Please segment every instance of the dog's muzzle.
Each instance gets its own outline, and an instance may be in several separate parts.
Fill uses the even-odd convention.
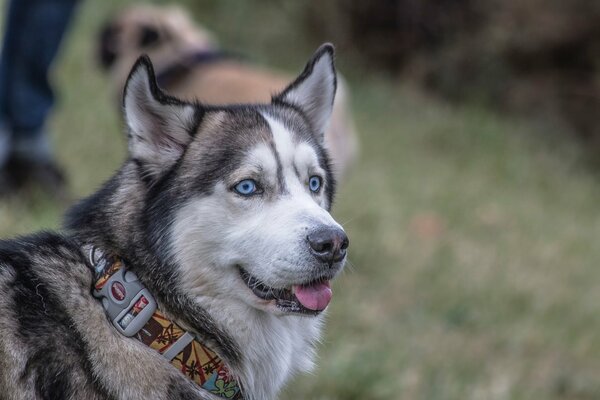
[[[258,298],[268,301],[275,301],[276,306],[284,312],[316,315],[325,310],[331,301],[332,293],[330,282],[343,266],[350,240],[341,228],[327,226],[311,232],[306,238],[310,253],[314,256],[320,266],[315,271],[314,278],[299,284],[293,284],[288,287],[280,288],[271,287],[252,275],[243,268],[239,266],[241,278],[248,287]]]

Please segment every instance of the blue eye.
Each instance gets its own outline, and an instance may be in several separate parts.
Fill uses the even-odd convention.
[[[316,193],[317,192],[320,190],[322,183],[322,179],[318,176],[311,176],[309,180],[309,187],[311,191]]]
[[[255,181],[251,179],[247,179],[240,181],[234,188],[235,191],[240,194],[244,196],[249,196],[253,194],[257,191],[257,185]]]

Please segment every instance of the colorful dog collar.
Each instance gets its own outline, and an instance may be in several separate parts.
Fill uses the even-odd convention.
[[[213,351],[197,339],[193,334],[186,331],[169,319],[157,309],[157,303],[149,292],[132,272],[126,269],[124,260],[115,255],[108,255],[96,247],[88,246],[86,251],[96,274],[96,279],[93,292],[94,297],[101,299],[103,306],[116,329],[122,334],[136,339],[158,352],[170,361],[173,366],[208,392],[226,399],[243,399],[240,387],[237,382],[231,375],[223,360]]]

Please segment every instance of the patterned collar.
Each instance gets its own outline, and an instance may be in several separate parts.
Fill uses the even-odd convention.
[[[194,334],[186,331],[158,310],[156,301],[134,274],[126,269],[125,261],[116,255],[108,254],[93,246],[85,246],[84,250],[95,272],[94,297],[101,299],[104,309],[115,327],[121,334],[138,340],[167,358],[172,365],[208,392],[226,399],[242,400],[243,396],[239,384],[231,375],[223,360],[211,349],[199,341]]]

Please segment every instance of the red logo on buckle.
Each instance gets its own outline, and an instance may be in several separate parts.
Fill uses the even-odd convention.
[[[126,290],[123,284],[117,281],[111,284],[111,292],[113,296],[117,301],[121,301],[125,299],[126,295]]]

